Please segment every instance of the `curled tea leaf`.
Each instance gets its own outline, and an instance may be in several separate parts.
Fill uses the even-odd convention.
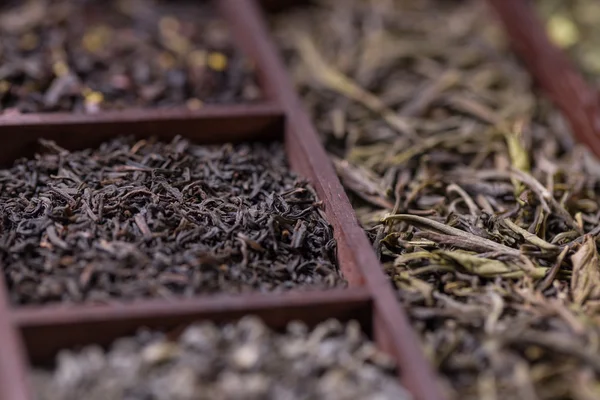
[[[574,302],[578,305],[582,305],[587,301],[591,299],[598,299],[600,296],[600,267],[598,253],[594,239],[588,235],[577,252],[570,257],[573,264],[573,272],[571,280],[571,289]]]
[[[478,256],[477,255],[458,250],[454,251],[440,251],[435,251],[435,253],[453,261],[470,273],[484,277],[491,278],[495,277],[518,278],[525,276],[526,268],[517,262],[501,261]],[[532,277],[536,279],[543,278],[548,268],[540,267],[536,267],[533,272]]]

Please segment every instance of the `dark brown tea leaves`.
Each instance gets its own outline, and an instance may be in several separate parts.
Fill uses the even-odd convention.
[[[96,150],[69,152],[50,142],[42,141],[46,151],[29,160],[18,160],[11,169],[0,170],[0,264],[7,279],[13,302],[20,304],[42,303],[59,301],[79,302],[156,297],[191,296],[199,293],[286,290],[297,286],[331,287],[342,283],[335,261],[335,245],[332,229],[325,220],[313,189],[304,181],[298,180],[288,171],[281,145],[249,145],[198,146],[178,137],[169,144],[148,140],[135,141],[120,138],[103,144]]]
[[[298,88],[314,118],[357,213],[398,292],[399,301],[406,307],[428,356],[439,372],[448,396],[453,399],[600,399],[597,345],[600,341],[598,235],[600,231],[600,164],[587,151],[575,145],[560,115],[532,91],[532,83],[480,1],[395,0],[386,1],[352,0],[343,3],[324,0],[273,18],[273,27]]]
[[[260,96],[253,67],[235,46],[225,22],[218,17],[209,5],[196,2],[170,2],[158,0],[112,0],[103,2],[52,0],[31,0],[20,2],[6,2],[0,11],[0,112],[5,114],[58,111],[67,111],[93,113],[102,110],[115,110],[127,108],[182,107],[196,110],[206,103],[231,103],[257,100]]]

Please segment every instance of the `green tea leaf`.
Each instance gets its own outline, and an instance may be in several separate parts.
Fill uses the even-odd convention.
[[[600,297],[600,267],[597,249],[593,238],[589,235],[587,235],[583,244],[576,253],[571,256],[571,260],[573,264],[573,273],[571,279],[571,289],[574,303],[578,305],[583,305],[589,299],[596,299]]]

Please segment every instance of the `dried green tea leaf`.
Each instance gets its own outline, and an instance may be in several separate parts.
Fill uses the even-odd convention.
[[[488,239],[482,238],[467,232],[452,227],[427,218],[413,215],[405,215],[399,214],[397,215],[390,215],[382,219],[382,223],[388,223],[394,221],[403,221],[418,226],[435,231],[450,237],[456,237],[469,241],[475,246],[485,248],[489,251],[496,251],[510,255],[517,256],[521,254],[514,249]]]
[[[554,252],[559,251],[560,247],[553,244],[547,242],[536,235],[531,233],[515,224],[515,223],[508,219],[504,219],[503,222],[505,225],[516,233],[520,234],[527,241],[532,244],[541,248],[542,249]]]
[[[596,246],[595,241],[592,236],[587,235],[584,242],[577,252],[570,257],[573,264],[573,272],[571,280],[571,289],[574,302],[578,305],[583,305],[587,300],[600,298],[600,263]]]
[[[333,157],[334,165],[339,176],[346,187],[351,190],[360,197],[374,205],[386,209],[393,208],[393,203],[389,201],[385,191],[381,186],[377,176],[364,168],[352,165],[347,161]]]
[[[346,96],[354,100],[359,102],[372,111],[381,115],[385,121],[400,132],[414,137],[415,134],[408,120],[397,115],[391,110],[376,96],[360,87],[348,77],[336,70],[325,62],[312,41],[308,36],[299,36],[297,39],[297,46],[303,60],[311,70],[314,76],[321,84]]]
[[[504,129],[503,131],[507,145],[512,167],[517,170],[528,173],[530,172],[530,163],[528,151],[523,144],[522,133],[524,121],[520,121],[514,124],[512,129]],[[525,187],[518,180],[514,179],[510,179],[515,187],[515,197],[519,198]]]
[[[525,269],[519,263],[515,262],[502,261],[480,257],[474,254],[458,250],[454,251],[440,251],[435,251],[435,253],[451,260],[463,268],[468,272],[480,276],[490,278],[498,277],[513,278],[519,278],[525,276]],[[536,279],[543,278],[548,268],[537,267],[531,276]]]

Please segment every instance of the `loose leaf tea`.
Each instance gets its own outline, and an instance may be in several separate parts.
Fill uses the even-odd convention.
[[[7,280],[12,301],[19,304],[101,301],[147,297],[191,296],[198,293],[284,290],[300,286],[327,288],[343,283],[335,259],[336,246],[331,226],[325,220],[315,193],[306,182],[295,177],[287,168],[284,151],[280,143],[200,146],[178,137],[168,144],[151,140],[134,141],[126,138],[117,138],[94,149],[70,152],[49,141],[40,141],[47,150],[32,159],[19,159],[10,169],[0,170],[0,265]]]
[[[530,78],[510,52],[498,26],[480,1],[392,0],[353,0],[342,2],[322,0],[313,5],[273,17],[273,27],[298,88],[317,125],[339,175],[354,204],[358,216],[373,243],[421,339],[425,352],[439,373],[449,399],[600,399],[600,317],[600,269],[597,239],[600,232],[600,164],[586,150],[574,144],[563,120],[552,107],[532,92]]]
[[[134,400],[151,399],[172,400],[257,399],[314,399],[353,400],[372,399],[407,400],[412,397],[398,384],[393,361],[364,336],[358,323],[354,321],[346,323],[331,319],[310,330],[303,322],[290,322],[285,333],[274,332],[256,317],[245,317],[239,321],[219,327],[208,321],[187,327],[178,340],[169,340],[162,332],[140,331],[137,336],[118,339],[107,352],[96,346],[90,346],[79,351],[64,350],[58,354],[55,371],[34,370],[34,387],[37,400],[122,399]]]
[[[191,1],[137,0],[112,0],[97,2],[81,0],[26,0],[4,4],[0,10],[0,114],[57,111],[91,112],[132,107],[165,107],[182,106],[197,109],[204,103],[229,103],[257,100],[260,95],[252,65],[234,46],[231,35],[224,21],[217,17],[209,4]]]
[[[568,53],[590,82],[600,85],[600,28],[598,24],[600,20],[600,3],[593,0],[575,0],[567,1],[545,0],[536,0],[535,3],[540,14],[546,24],[547,31],[552,41]]]

